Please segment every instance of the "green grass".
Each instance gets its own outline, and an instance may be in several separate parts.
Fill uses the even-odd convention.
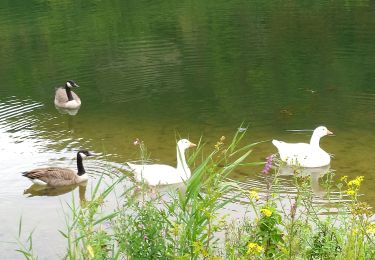
[[[226,177],[236,168],[262,164],[264,162],[251,162],[250,156],[253,148],[257,143],[242,145],[245,133],[236,132],[232,140],[227,141],[223,136],[214,147],[207,147],[201,139],[197,148],[188,158],[193,170],[192,177],[179,188],[172,189],[166,194],[153,194],[143,184],[140,190],[134,186],[122,187],[124,177],[117,179],[103,191],[99,193],[99,187],[104,184],[101,178],[93,189],[89,201],[76,205],[75,201],[67,203],[66,226],[60,233],[66,240],[67,245],[64,259],[375,259],[375,225],[371,221],[372,212],[367,205],[359,200],[359,189],[364,178],[359,177],[353,180],[342,178],[337,186],[334,181],[332,171],[321,180],[326,189],[327,200],[332,189],[338,190],[348,203],[331,203],[331,210],[335,208],[335,214],[322,214],[328,208],[320,207],[313,203],[313,194],[310,187],[310,178],[299,177],[297,167],[293,179],[297,190],[294,196],[287,199],[281,197],[277,189],[279,181],[279,160],[273,159],[274,168],[266,174],[267,191],[244,190],[235,182]],[[237,203],[239,197],[247,197],[247,213],[237,222],[220,212],[228,203]],[[32,232],[22,243],[22,218],[19,227],[19,251],[26,259],[37,259],[32,244]],[[116,196],[119,207],[108,213],[102,209],[109,194],[113,193],[116,187],[123,188],[123,193]],[[142,153],[147,149],[142,143],[140,156],[142,160],[148,156]]]

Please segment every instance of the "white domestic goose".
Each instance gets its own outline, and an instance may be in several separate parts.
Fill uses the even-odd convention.
[[[303,167],[320,167],[325,166],[330,164],[330,155],[322,149],[320,148],[319,144],[320,138],[324,136],[334,134],[324,126],[320,126],[315,129],[313,133],[309,144],[305,143],[287,143],[282,141],[274,140],[272,142],[276,147],[280,155],[281,160],[285,162],[289,165],[295,165]]]
[[[81,101],[77,94],[74,93],[71,89],[74,87],[80,87],[72,80],[68,80],[65,85],[66,86],[59,87],[56,89],[54,103],[57,108],[70,109],[77,109],[81,106]]]
[[[127,162],[129,168],[128,170],[134,173],[135,179],[140,182],[144,181],[148,184],[153,186],[158,185],[162,185],[180,183],[189,179],[191,175],[191,172],[186,162],[185,155],[185,150],[191,147],[195,147],[195,144],[186,139],[182,139],[177,142],[177,168],[168,165],[160,164],[135,164]]]
[[[81,150],[77,152],[77,172],[67,168],[55,167],[38,168],[23,173],[23,176],[26,177],[35,184],[44,186],[57,187],[78,184],[87,181],[88,177],[84,168],[82,160],[82,157],[94,155],[89,152],[90,151],[85,150]]]

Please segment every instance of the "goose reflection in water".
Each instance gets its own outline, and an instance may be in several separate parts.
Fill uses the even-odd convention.
[[[330,169],[330,165],[327,165],[327,166],[311,168],[297,167],[299,168],[288,166],[284,166],[280,167],[280,175],[285,176],[290,176],[292,175],[300,177],[306,177],[310,176],[311,180],[311,187],[314,194],[319,197],[323,197],[326,193],[325,189],[321,187],[319,183],[319,179],[328,173]]]
[[[145,183],[141,183],[133,181],[133,184],[132,191],[130,194],[134,200],[135,199],[142,201],[149,199],[154,199],[159,197],[163,197],[168,200],[170,197],[171,192],[178,191],[182,192],[180,193],[185,194],[187,186],[185,182],[166,185],[149,186],[149,185]]]
[[[85,203],[86,201],[86,195],[85,197],[86,192],[87,182],[79,184],[59,187],[40,186],[42,185],[33,184],[27,189],[22,193],[28,197],[43,196],[58,196],[72,191],[79,187],[79,198],[81,203]]]
[[[68,109],[62,108],[55,106],[56,110],[60,113],[63,114],[67,114],[73,116],[77,114],[80,108],[74,109]]]

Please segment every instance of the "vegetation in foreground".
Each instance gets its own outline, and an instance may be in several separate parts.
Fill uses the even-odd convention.
[[[190,162],[195,170],[191,178],[182,187],[154,194],[145,185],[123,188],[123,194],[117,196],[120,205],[111,212],[103,210],[106,198],[117,187],[123,185],[122,178],[118,179],[103,192],[99,192],[100,181],[92,191],[91,200],[79,206],[72,202],[66,215],[66,229],[59,231],[67,240],[65,259],[301,259],[375,259],[375,224],[369,219],[373,214],[366,203],[360,202],[358,198],[359,189],[363,180],[362,176],[350,180],[346,177],[341,178],[340,183],[334,187],[332,171],[325,175],[324,182],[328,201],[332,189],[337,190],[341,197],[345,197],[347,203],[331,203],[329,214],[326,207],[320,207],[313,203],[314,194],[311,190],[309,177],[300,177],[298,168],[294,169],[293,179],[296,187],[296,192],[285,199],[278,195],[280,164],[274,156],[268,157],[263,170],[267,185],[267,191],[246,190],[237,183],[229,180],[228,176],[236,167],[244,167],[260,164],[256,162],[246,163],[247,159],[256,143],[240,146],[244,133],[237,132],[232,140],[227,144],[224,137],[220,138],[209,154],[205,153],[206,147],[201,142],[198,148],[190,157]],[[245,198],[248,209],[245,215],[235,219],[222,212],[225,206],[231,203],[240,203],[238,198]],[[32,244],[32,233],[24,242],[20,239],[18,251],[28,259],[37,259]],[[139,142],[142,160],[146,157],[144,144]]]

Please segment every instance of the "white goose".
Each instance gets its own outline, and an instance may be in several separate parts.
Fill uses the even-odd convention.
[[[325,166],[330,164],[330,155],[322,149],[320,148],[319,144],[320,138],[324,136],[334,134],[323,126],[318,126],[314,131],[310,140],[310,144],[304,143],[288,143],[276,140],[271,141],[276,147],[280,155],[281,160],[285,162],[289,165],[295,165],[303,167],[320,167]]]
[[[182,139],[177,142],[177,168],[168,165],[158,164],[135,164],[127,162],[127,164],[129,167],[129,171],[134,172],[136,180],[140,182],[143,181],[153,186],[158,185],[162,185],[180,183],[189,179],[191,175],[191,172],[186,162],[185,155],[185,150],[191,147],[195,147],[195,144],[186,139]]]

